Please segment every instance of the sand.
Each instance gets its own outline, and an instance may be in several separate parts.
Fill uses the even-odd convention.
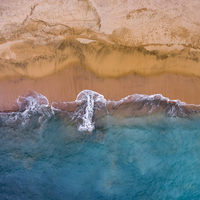
[[[79,93],[83,90],[87,89],[95,91],[105,96],[106,100],[117,100],[136,93],[149,95],[156,94],[160,94],[173,100],[178,99],[189,104],[200,104],[200,72],[199,68],[200,64],[200,51],[191,51],[191,47],[175,46],[152,46],[147,51],[147,46],[133,47],[128,47],[97,41],[93,41],[90,43],[82,43],[73,38],[69,38],[47,45],[36,44],[32,42],[18,42],[8,43],[8,49],[7,53],[1,53],[0,66],[1,71],[0,76],[0,111],[15,110],[15,102],[20,95],[23,96],[30,89],[42,94],[48,98],[50,103],[60,101],[67,102],[74,101]],[[16,58],[7,58],[6,55],[15,55]]]
[[[1,96],[0,101],[0,111],[4,111],[13,110],[15,107],[15,101],[20,95],[24,96],[27,90],[31,89],[47,97],[49,101],[49,103],[61,101],[66,102],[74,101],[79,93],[80,92],[85,89],[92,90],[104,95],[107,100],[119,100],[129,95],[137,93],[150,95],[155,94],[160,94],[173,100],[178,99],[187,103],[188,104],[200,104],[200,78],[196,77],[178,75],[174,74],[164,74],[146,77],[138,75],[127,75],[120,78],[106,78],[98,77],[90,71],[77,65],[73,65],[49,76],[37,79],[23,78],[13,78],[5,79],[0,81],[0,92]]]
[[[171,99],[178,99],[189,104],[200,104],[200,69],[200,42],[199,38],[200,32],[200,11],[200,4],[199,0],[155,1],[112,0],[108,1],[97,0],[85,1],[75,0],[71,1],[51,0],[36,0],[24,2],[20,0],[1,0],[0,32],[0,111],[13,110],[15,102],[19,95],[24,95],[29,88],[44,95],[49,99],[50,103],[60,101],[74,101],[79,92],[85,89],[89,89],[103,94],[107,100],[118,100],[135,93],[152,95],[159,93]]]

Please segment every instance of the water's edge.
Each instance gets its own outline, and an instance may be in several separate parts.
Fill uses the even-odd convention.
[[[95,122],[103,117],[107,116],[111,116],[117,118],[125,118],[141,116],[151,115],[159,113],[172,117],[187,117],[200,112],[200,105],[187,104],[178,100],[171,100],[165,97],[160,94],[150,95],[140,94],[136,94],[130,95],[118,101],[114,101],[106,100],[103,95],[93,91],[89,90],[84,90],[78,94],[77,99],[73,102],[53,102],[51,105],[46,97],[32,90],[28,90],[25,96],[21,96],[16,100],[15,107],[15,111],[11,112],[1,112],[1,115],[15,115],[15,117],[9,119],[17,120],[19,114],[24,120],[24,124],[30,118],[31,114],[36,113],[40,115],[38,120],[41,122],[45,120],[45,118],[55,114],[55,113],[59,113],[63,115],[78,124],[78,131],[87,131],[92,132],[95,128]]]

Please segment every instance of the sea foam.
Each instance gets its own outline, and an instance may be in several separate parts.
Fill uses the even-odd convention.
[[[93,91],[89,90],[84,90],[80,92],[74,102],[54,102],[50,104],[47,98],[41,94],[31,90],[29,90],[24,96],[20,96],[16,101],[18,106],[18,111],[13,113],[10,120],[16,120],[16,116],[20,115],[23,120],[22,124],[26,124],[30,120],[31,115],[35,114],[39,116],[37,120],[41,123],[56,113],[64,113],[71,118],[71,120],[77,123],[79,131],[85,131],[92,132],[95,128],[95,120],[106,116],[119,117],[134,117],[148,115],[152,115],[156,113],[163,113],[170,117],[186,117],[189,115],[200,112],[200,107],[196,105],[187,104],[178,100],[171,100],[165,97],[160,94],[150,95],[140,94],[136,94],[130,95],[118,101],[114,101],[106,100],[103,95]]]

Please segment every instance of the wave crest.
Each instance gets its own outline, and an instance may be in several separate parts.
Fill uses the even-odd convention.
[[[195,113],[199,112],[200,107],[192,104],[187,104],[178,100],[171,100],[165,97],[164,97],[160,94],[151,95],[137,94],[127,96],[119,101],[110,101],[108,104],[110,108],[109,109],[112,114],[119,112],[123,115],[126,116],[135,116],[140,115],[153,114],[159,112],[163,112],[167,115],[173,117],[179,116],[180,117],[185,117],[189,114]]]
[[[76,111],[74,117],[82,120],[82,124],[80,124],[78,130],[81,131],[87,131],[91,132],[93,131],[95,127],[94,126],[95,123],[93,119],[94,117],[94,113],[96,109],[100,110],[104,107],[106,107],[106,100],[103,95],[100,94],[96,92],[89,90],[85,90],[79,93],[75,102],[79,105],[80,105]]]
[[[21,96],[17,99],[18,113],[21,113],[23,120],[24,125],[30,120],[31,115],[35,114],[39,115],[38,121],[41,123],[53,115],[57,112],[66,112],[72,120],[78,123],[78,131],[87,131],[92,132],[95,128],[95,122],[97,118],[101,118],[107,115],[115,117],[134,117],[138,116],[149,115],[160,112],[165,114],[171,117],[185,117],[191,114],[195,113],[199,113],[200,107],[196,105],[187,104],[178,100],[171,100],[159,94],[151,95],[136,94],[130,95],[118,101],[114,101],[106,100],[103,95],[93,91],[89,90],[84,90],[80,92],[74,102],[53,102],[50,106],[48,99],[44,96],[30,89],[24,96]],[[11,118],[16,120],[16,116]]]
[[[22,115],[24,120],[23,124],[26,124],[29,120],[31,115],[35,114],[39,114],[40,116],[38,120],[39,122],[43,122],[44,121],[46,117],[50,117],[53,113],[54,115],[53,107],[51,107],[47,98],[41,94],[38,93],[32,90],[28,90],[26,94],[23,96],[19,96],[17,100],[16,100],[18,108],[18,111],[20,111]]]

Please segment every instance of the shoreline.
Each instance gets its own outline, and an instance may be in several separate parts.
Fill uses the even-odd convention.
[[[159,94],[172,100],[179,100],[188,104],[200,105],[200,78],[196,77],[171,74],[165,74],[150,76],[147,77],[133,74],[124,76],[119,78],[104,78],[98,77],[90,71],[78,65],[73,65],[51,75],[43,78],[32,79],[24,78],[15,78],[5,79],[0,81],[0,92],[1,96],[0,101],[0,111],[7,111],[14,110],[15,106],[15,103],[19,96],[24,96],[29,89],[33,90],[43,95],[48,99],[50,104],[53,102],[71,102],[75,101],[78,94],[85,89],[91,90],[103,95],[106,100],[117,101],[130,95],[135,94],[144,94],[148,95]]]

